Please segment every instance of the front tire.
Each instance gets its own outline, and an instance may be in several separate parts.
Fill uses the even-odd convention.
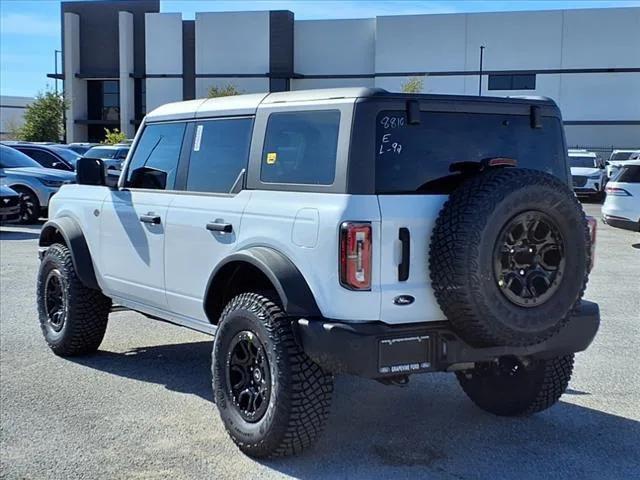
[[[47,249],[39,268],[37,286],[37,300],[40,325],[47,344],[57,356],[72,356],[92,353],[97,350],[104,336],[111,306],[111,299],[105,296],[100,291],[85,287],[76,275],[70,252],[66,246],[59,244],[54,244]]]
[[[233,298],[224,309],[215,338],[212,357],[213,384],[215,399],[221,418],[230,437],[243,452],[252,457],[268,458],[297,454],[315,442],[321,433],[328,415],[333,388],[333,376],[309,359],[295,341],[290,320],[276,303],[265,296],[255,293],[244,293]]]
[[[535,360],[525,366],[515,358],[502,358],[495,362],[480,363],[473,369],[455,373],[463,390],[476,405],[485,411],[501,416],[520,416],[533,414],[544,410],[555,404],[567,388],[572,373],[574,361],[574,354],[548,359]]]

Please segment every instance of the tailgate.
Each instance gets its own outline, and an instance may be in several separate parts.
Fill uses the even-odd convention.
[[[440,309],[434,295],[429,277],[428,260],[430,237],[440,211],[448,195],[378,195],[381,217],[380,279],[381,299],[381,320],[387,323],[407,323],[446,320]],[[409,247],[408,264],[409,270],[407,280],[400,280],[399,266],[403,260],[403,243],[400,239],[400,229],[407,229]]]

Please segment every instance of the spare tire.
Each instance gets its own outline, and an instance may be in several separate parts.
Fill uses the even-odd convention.
[[[462,339],[473,346],[524,346],[539,343],[553,336],[567,323],[569,314],[582,296],[588,279],[589,232],[583,210],[570,188],[556,177],[541,171],[516,168],[501,168],[486,171],[466,181],[453,192],[441,210],[432,234],[429,261],[432,286],[441,309]]]

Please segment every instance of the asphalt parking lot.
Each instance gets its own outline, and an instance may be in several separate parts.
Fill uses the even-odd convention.
[[[101,351],[93,357],[61,359],[50,353],[40,335],[35,304],[35,278],[38,264],[37,241],[40,226],[4,226],[0,230],[0,401],[1,434],[0,471],[1,478],[164,478],[179,479],[210,478],[332,478],[537,479],[541,478],[618,479],[638,478],[640,470],[640,368],[640,235],[599,224],[596,264],[585,297],[600,304],[603,322],[592,348],[578,355],[570,389],[555,408],[528,419],[496,418],[477,409],[464,395],[451,374],[416,376],[405,389],[345,376],[337,379],[332,413],[322,440],[303,456],[272,461],[255,461],[241,454],[227,436],[210,398],[210,337],[144,318],[135,312],[113,312]],[[600,205],[585,204],[586,212],[599,218]]]

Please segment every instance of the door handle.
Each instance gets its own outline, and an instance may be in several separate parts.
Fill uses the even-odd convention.
[[[398,267],[398,281],[407,281],[409,277],[410,265],[410,233],[408,228],[403,227],[399,229],[399,239],[402,246],[401,261]]]
[[[231,233],[233,232],[233,228],[232,224],[228,223],[214,222],[210,222],[206,224],[206,229],[210,231],[217,232],[227,233]]]
[[[141,215],[139,218],[140,222],[144,223],[157,225],[161,223],[161,217],[152,213],[149,213],[145,215]]]

